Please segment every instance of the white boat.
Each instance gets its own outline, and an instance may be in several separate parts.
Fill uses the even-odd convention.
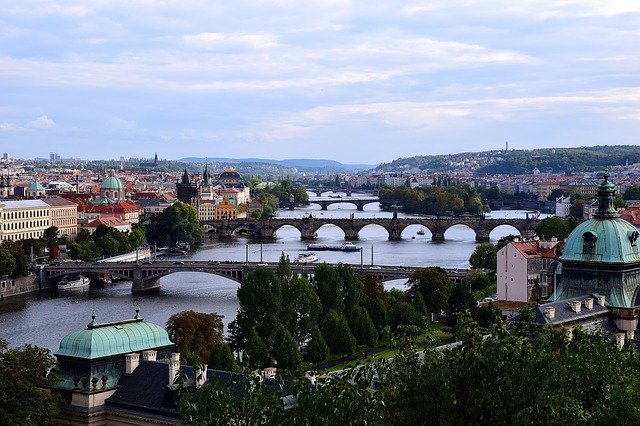
[[[63,290],[77,288],[81,288],[89,285],[91,280],[83,275],[75,275],[73,276],[69,276],[65,277],[58,282],[57,288]]]
[[[424,235],[425,233],[424,229],[423,228],[419,228],[421,229],[417,231],[417,234],[420,235]]]
[[[299,263],[304,264],[316,262],[318,261],[318,257],[313,253],[300,253],[297,258],[292,261],[295,263]]]

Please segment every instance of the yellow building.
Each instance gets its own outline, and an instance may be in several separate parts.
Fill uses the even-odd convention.
[[[76,238],[78,231],[78,205],[75,203],[61,197],[52,197],[41,199],[50,206],[50,210],[51,226],[55,226],[59,230],[58,237],[66,237],[72,241]]]
[[[215,212],[215,219],[235,219],[237,216],[237,206],[231,202],[233,201],[228,199],[223,199],[216,205]]]
[[[15,241],[29,239],[36,239],[42,237],[44,230],[51,226],[51,218],[50,214],[51,206],[42,200],[13,200],[0,202],[0,241],[8,240]]]

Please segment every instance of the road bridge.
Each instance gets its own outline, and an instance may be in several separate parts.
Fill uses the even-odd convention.
[[[40,274],[41,282],[52,284],[58,281],[64,276],[74,274],[108,274],[114,279],[122,279],[132,281],[132,291],[136,292],[148,290],[160,287],[160,278],[167,275],[180,272],[202,272],[221,276],[232,280],[241,283],[248,273],[255,271],[257,267],[262,267],[275,270],[278,263],[268,264],[262,264],[255,262],[205,261],[167,261],[161,260],[140,263],[130,262],[79,263],[73,262],[65,262],[57,265],[51,264],[38,267],[32,271]],[[368,266],[361,264],[350,265],[358,275],[375,274],[383,281],[407,278],[418,268],[401,266]],[[305,273],[312,275],[316,264],[301,264],[291,263],[292,272],[300,274]],[[461,282],[464,278],[466,270],[448,270],[451,281]]]
[[[512,226],[524,237],[530,238],[534,236],[535,229],[541,220],[532,218],[518,219],[509,219],[505,218],[487,219],[480,217],[439,218],[416,217],[412,218],[399,218],[395,216],[391,218],[318,218],[311,215],[303,218],[240,219],[229,219],[206,221],[201,222],[215,229],[219,238],[230,238],[238,234],[242,231],[246,231],[259,238],[275,239],[278,229],[284,226],[290,226],[300,231],[302,240],[314,240],[317,236],[317,231],[324,225],[334,225],[340,228],[345,234],[345,240],[358,240],[360,231],[366,226],[375,225],[383,227],[388,233],[388,240],[401,240],[402,231],[409,226],[418,225],[429,230],[433,241],[444,241],[446,231],[453,226],[460,225],[466,226],[474,231],[477,242],[490,242],[490,233],[499,226],[506,225]]]

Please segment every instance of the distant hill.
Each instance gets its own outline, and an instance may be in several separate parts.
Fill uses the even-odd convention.
[[[472,170],[477,174],[512,174],[523,175],[532,174],[536,169],[541,172],[561,173],[566,172],[587,172],[598,171],[608,167],[640,163],[640,146],[618,146],[601,146],[570,148],[549,148],[529,150],[506,150],[462,153],[446,155],[418,156],[397,159],[383,164],[378,167],[386,172],[394,172],[410,170],[419,170],[423,172],[448,172],[458,170]]]
[[[277,165],[287,169],[296,169],[300,172],[315,173],[347,173],[371,169],[375,167],[374,165],[360,164],[343,164],[334,160],[312,159],[295,159],[277,160],[254,158],[212,158],[189,157],[177,160],[181,162],[189,162],[202,163],[206,162],[233,165],[245,165],[252,164],[251,169],[259,168],[258,165]]]

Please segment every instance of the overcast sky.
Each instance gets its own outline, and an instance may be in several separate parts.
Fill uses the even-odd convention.
[[[0,149],[15,158],[48,157],[51,150],[64,158],[103,159],[150,157],[177,159],[189,156],[211,157],[312,158],[331,159],[347,163],[381,163],[401,157],[499,149],[523,149],[640,143],[640,0],[429,0],[425,1],[267,0],[125,0],[0,0]]]

